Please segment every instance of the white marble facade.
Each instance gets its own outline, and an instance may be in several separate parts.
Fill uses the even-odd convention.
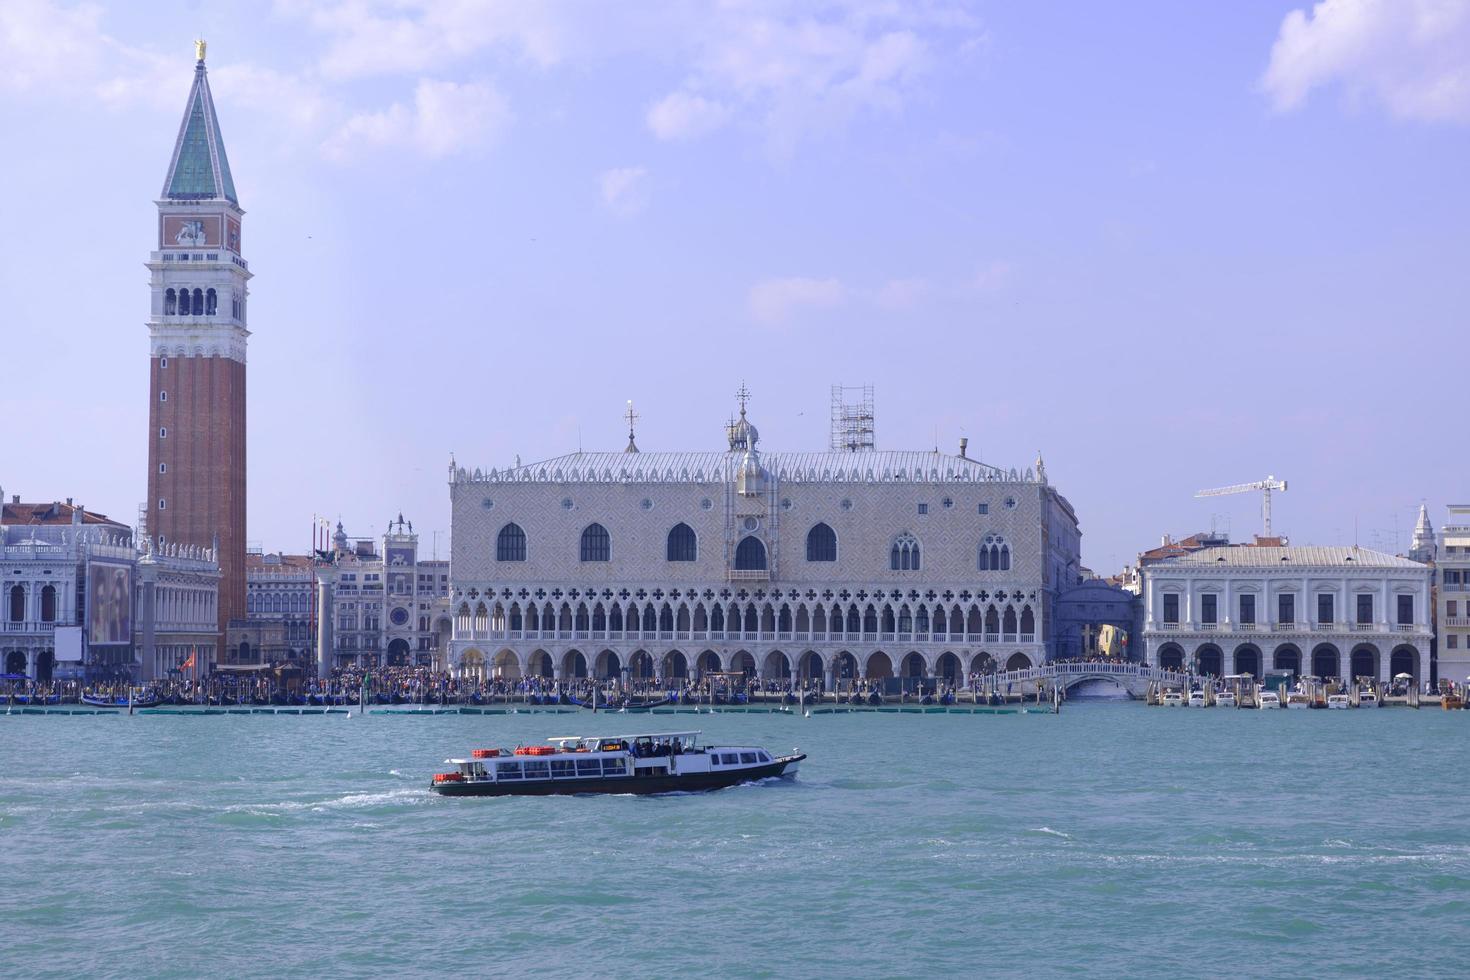
[[[744,415],[727,430],[728,449],[715,452],[639,453],[580,452],[533,464],[486,471],[451,466],[451,669],[496,675],[676,677],[736,669],[773,679],[922,676],[958,679],[987,663],[1030,665],[1047,658],[1052,604],[1059,582],[1070,584],[1078,574],[1080,535],[1071,505],[1045,480],[1044,467],[1005,471],[959,456],[930,452],[760,453],[757,433]]]
[[[1217,676],[1238,673],[1288,672],[1335,678],[1370,677],[1385,681],[1402,672],[1421,680],[1429,678],[1431,569],[1421,563],[1366,549],[1343,547],[1280,547],[1228,546],[1211,548],[1149,564],[1141,569],[1143,583],[1145,659],[1151,665],[1188,669]]]

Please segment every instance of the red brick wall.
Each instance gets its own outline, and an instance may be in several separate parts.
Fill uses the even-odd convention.
[[[168,356],[166,368],[156,356],[150,359],[150,376],[148,529],[155,542],[160,534],[169,542],[210,547],[218,534],[221,574],[218,615],[222,637],[228,619],[245,617],[246,466],[245,365],[222,356]],[[168,473],[159,473],[160,463],[167,463]],[[167,438],[160,438],[160,429],[167,429]],[[159,510],[160,498],[167,504]]]

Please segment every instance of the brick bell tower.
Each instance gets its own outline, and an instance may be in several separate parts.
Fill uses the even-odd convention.
[[[221,576],[218,607],[220,636],[213,651],[200,651],[200,667],[217,662],[228,620],[245,617],[246,451],[246,371],[248,266],[241,254],[241,210],[226,155],[205,68],[205,43],[198,40],[192,84],[158,206],[157,248],[146,263],[151,275],[149,456],[146,533],[155,547],[177,544],[218,547]]]

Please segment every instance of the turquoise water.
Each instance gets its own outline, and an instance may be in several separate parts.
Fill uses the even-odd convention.
[[[1196,711],[1074,704],[1059,715],[658,716],[656,728],[702,727],[708,739],[807,751],[800,778],[706,794],[649,798],[441,799],[426,791],[427,778],[450,753],[562,734],[614,733],[646,726],[649,718],[576,715],[393,717],[0,717],[0,975],[367,975],[448,972],[622,976],[978,973],[1464,974],[1470,905],[1470,857],[1463,778],[1470,714],[1389,709],[1351,712]]]

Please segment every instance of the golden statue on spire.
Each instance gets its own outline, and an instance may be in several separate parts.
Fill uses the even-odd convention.
[[[196,56],[197,61],[201,63],[205,61],[206,51],[207,45],[205,40],[201,38],[195,40]]]

